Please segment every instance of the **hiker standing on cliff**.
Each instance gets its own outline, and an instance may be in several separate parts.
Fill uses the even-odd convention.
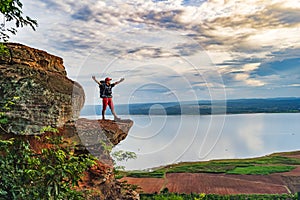
[[[116,121],[120,120],[120,118],[118,118],[115,112],[112,97],[112,88],[116,85],[120,83],[126,79],[122,78],[119,81],[112,83],[111,82],[112,79],[108,77],[104,79],[106,80],[104,81],[100,81],[96,80],[95,76],[92,76],[92,79],[97,83],[98,83],[100,90],[100,98],[102,98],[102,105],[103,103],[102,112],[102,119],[105,120],[105,113],[107,106],[109,106],[114,117],[115,122]]]

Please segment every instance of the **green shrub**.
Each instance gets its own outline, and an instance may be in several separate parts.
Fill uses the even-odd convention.
[[[84,171],[90,167],[95,163],[94,159],[86,155],[74,155],[72,150],[68,147],[63,146],[62,138],[58,137],[51,142],[52,147],[48,149],[44,149],[39,153],[34,152],[30,147],[29,142],[20,139],[0,140],[0,195],[2,200],[27,199],[84,199],[82,192],[75,190],[74,186],[78,185],[78,183]]]

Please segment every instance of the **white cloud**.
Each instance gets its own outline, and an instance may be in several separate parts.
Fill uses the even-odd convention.
[[[263,30],[254,35],[250,36],[246,41],[248,43],[253,45],[255,44],[261,46],[274,46],[272,47],[277,48],[281,49],[295,47],[299,48],[300,46],[300,40],[299,36],[300,30],[299,31],[300,26],[299,22],[299,27],[291,28],[279,28],[275,29]]]
[[[238,73],[240,74],[236,74],[235,79],[241,81],[243,81],[249,78],[249,75],[247,74]]]
[[[274,3],[278,4],[277,3],[284,8],[294,9],[298,8],[299,10],[300,6],[300,2],[297,0],[291,0],[287,1],[279,0],[275,0]]]
[[[260,66],[260,63],[247,63],[249,64],[245,64],[243,67],[243,70],[247,72],[248,71],[252,71],[256,69]]]
[[[252,64],[246,64],[242,69],[245,71],[242,73],[236,73],[235,76],[235,80],[243,82],[247,85],[244,86],[262,86],[266,84],[261,80],[257,79],[255,79],[250,77],[249,71],[251,72],[253,70],[258,68],[259,64],[260,63],[254,63]]]
[[[264,86],[265,84],[263,81],[259,80],[252,79],[248,79],[244,81],[247,83],[245,84],[252,86]]]

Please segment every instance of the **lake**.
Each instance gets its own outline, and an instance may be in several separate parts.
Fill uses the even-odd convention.
[[[193,115],[161,116],[154,115],[150,116],[142,115],[120,116],[123,118],[129,118],[134,121],[134,125],[131,129],[127,138],[115,147],[114,150],[134,151],[137,155],[137,159],[116,163],[119,165],[126,166],[126,170],[145,169],[186,161],[202,161],[214,159],[245,158],[261,156],[276,152],[300,150],[300,113],[281,113],[279,114],[249,114],[227,115],[211,115],[197,116]],[[89,118],[96,118],[94,116]]]

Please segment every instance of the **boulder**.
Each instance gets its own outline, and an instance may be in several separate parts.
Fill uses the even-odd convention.
[[[0,94],[1,98],[0,107],[6,113],[9,123],[3,125],[6,132],[12,133],[18,135],[22,134],[26,135],[39,134],[41,129],[46,126],[58,127],[62,127],[66,122],[75,120],[79,117],[80,111],[84,104],[85,96],[83,88],[77,83],[69,79],[63,64],[63,59],[50,54],[44,51],[35,49],[21,44],[11,43],[6,43],[8,53],[0,55]],[[12,101],[14,97],[18,97],[14,105],[10,105],[10,110],[2,108],[7,102]]]

